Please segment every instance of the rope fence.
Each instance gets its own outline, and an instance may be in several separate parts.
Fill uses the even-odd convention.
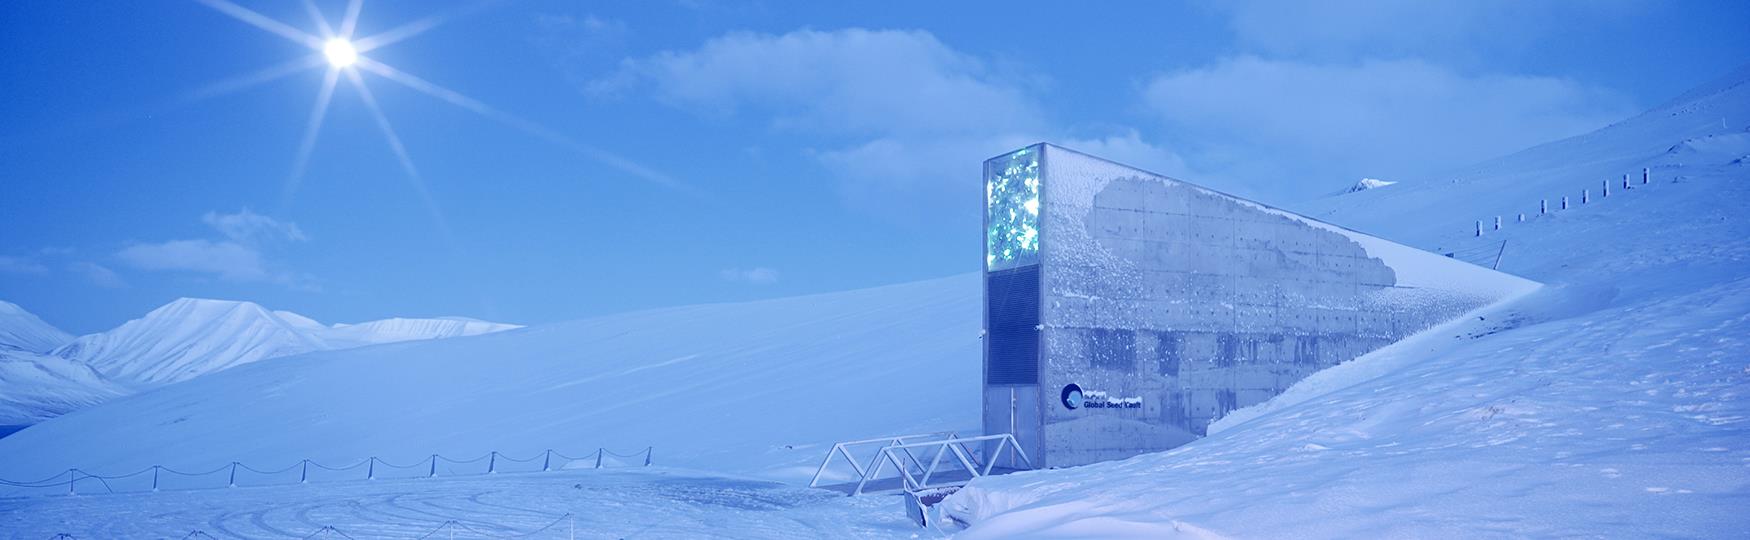
[[[398,464],[373,456],[345,466],[333,466],[306,459],[282,468],[264,470],[235,461],[207,471],[186,472],[158,465],[120,475],[102,475],[75,468],[31,482],[0,479],[0,495],[44,495],[51,491],[76,496],[81,488],[108,493],[148,492],[229,487],[258,486],[301,484],[317,481],[357,480],[352,471],[364,468],[364,480],[425,478],[484,475],[502,472],[548,472],[557,469],[599,468],[626,466],[648,466],[652,464],[653,446],[640,451],[619,453],[600,448],[593,452],[576,458],[550,449],[521,459],[495,451],[475,458],[462,460],[435,454],[416,462]],[[216,477],[224,483],[214,482],[208,477]]]
[[[375,533],[371,534],[369,538],[406,538],[414,540],[425,540],[437,538],[456,538],[459,533],[466,533],[468,538],[509,539],[529,538],[535,535],[553,530],[562,524],[567,524],[564,532],[568,538],[576,538],[575,514],[566,513],[541,527],[527,531],[504,534],[481,530],[455,519],[447,520],[418,536],[390,537]],[[301,540],[328,539],[341,539],[358,540],[342,529],[331,525],[323,525],[301,538]],[[203,530],[195,529],[182,536],[179,540],[217,540],[217,538]],[[80,537],[65,532],[51,536],[49,540],[80,540]],[[439,536],[446,532],[448,536]]]

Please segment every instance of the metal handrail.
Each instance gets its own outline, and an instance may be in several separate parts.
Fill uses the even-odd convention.
[[[883,442],[888,447],[904,445],[913,440],[928,438],[936,438],[944,440],[954,440],[958,436],[952,431],[937,432],[868,439],[836,443],[826,456],[809,483],[809,487],[819,487],[820,479],[831,465],[835,456],[841,456],[849,463],[859,479],[868,478],[870,467],[875,467],[880,460],[882,451],[878,450],[866,466],[860,463],[851,451],[853,447],[866,446]],[[923,465],[916,457],[907,453],[912,466],[922,469]]]
[[[939,487],[963,485],[965,481],[931,483],[944,469],[944,463],[958,465],[974,478],[992,475],[1005,448],[1028,469],[1035,467],[1012,433],[963,438],[951,432],[934,433],[849,441],[834,445],[811,480],[810,487],[819,487],[822,476],[837,458],[843,458],[859,478],[849,495],[876,493],[869,490],[871,482],[881,480],[890,464],[901,483],[900,489],[910,491]],[[883,444],[867,464],[860,463],[850,451],[852,447]],[[989,456],[984,456],[967,445],[996,442]],[[937,439],[920,441],[927,438]]]
[[[943,456],[951,453],[960,466],[970,473],[973,478],[990,475],[994,470],[1002,451],[1006,447],[1030,469],[1034,466],[1012,434],[1003,434],[891,446],[881,449],[887,459],[878,463],[874,470],[868,475],[855,493],[860,493],[868,480],[878,476],[883,465],[889,462],[893,463],[903,482],[904,489],[913,491],[931,488],[963,485],[965,482],[952,482],[932,485],[929,481],[941,465]],[[901,465],[896,451],[909,453],[913,449],[920,449],[937,447],[930,465],[922,471],[921,477],[914,477],[909,470]],[[973,452],[966,447],[966,443],[981,443],[995,440],[997,445],[981,467]]]

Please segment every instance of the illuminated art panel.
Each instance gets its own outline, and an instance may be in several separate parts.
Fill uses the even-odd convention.
[[[1040,169],[1040,147],[1033,146],[987,161],[985,171],[986,193],[986,271],[1002,270],[1039,263]]]

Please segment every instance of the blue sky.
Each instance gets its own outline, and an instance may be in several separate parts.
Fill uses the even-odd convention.
[[[250,85],[248,75],[317,53],[198,2],[0,2],[0,295],[77,334],[103,330],[180,296],[244,299],[338,323],[393,316],[458,315],[533,324],[659,306],[783,296],[937,277],[979,269],[979,165],[984,158],[1043,139],[1269,202],[1287,204],[1335,192],[1365,176],[1394,179],[1425,176],[1622,119],[1750,61],[1750,5],[1742,2],[1113,2],[1072,10],[1059,3],[819,2],[364,2],[356,35],[367,36],[426,19],[441,23],[364,56],[431,84],[426,92],[367,71],[361,77],[406,152],[402,163],[361,93],[341,78],[301,174],[293,174],[326,68],[318,66]],[[240,6],[314,35],[321,31],[302,3],[240,2]],[[346,2],[314,1],[330,26],[341,24]]]

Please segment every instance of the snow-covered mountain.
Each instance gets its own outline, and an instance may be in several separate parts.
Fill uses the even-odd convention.
[[[514,329],[521,326],[460,318],[395,318],[356,324],[326,325],[289,311],[272,311],[250,302],[182,298],[108,331],[75,339],[15,305],[0,301],[0,437],[12,430],[148,388],[183,381],[265,359],[311,352],[407,341],[471,336]]]
[[[65,344],[74,338],[14,304],[0,301],[0,436],[6,435],[18,426],[28,425],[119,396],[124,391],[99,375],[88,366],[43,353]]]
[[[336,324],[323,333],[331,343],[338,343],[364,345],[428,339],[435,339],[478,335],[520,328],[522,326],[458,317],[428,319],[408,318],[392,318],[356,324]]]
[[[125,395],[127,390],[109,381],[87,365],[56,356],[15,350],[0,349],[0,437],[9,432],[8,426],[25,426]]]
[[[0,300],[0,350],[8,349],[32,352],[47,352],[72,340],[72,336],[46,323],[36,316],[17,305]]]
[[[107,332],[80,337],[54,351],[55,355],[85,363],[114,381],[137,387],[174,383],[261,360],[316,351],[333,350],[393,342],[478,335],[512,329],[520,326],[458,318],[420,319],[395,318],[350,325],[325,326],[315,320],[287,311],[273,311],[250,302],[181,298]]]
[[[1598,131],[1537,147],[1450,174],[1303,204],[1308,214],[1421,247],[1458,252],[1507,242],[1502,269],[1549,284],[1547,290],[1444,334],[1426,334],[1313,375],[1269,402],[1235,412],[1211,427],[1211,436],[1171,451],[1085,467],[983,478],[944,502],[951,515],[974,524],[961,537],[1069,536],[1182,538],[1519,537],[1730,537],[1743,535],[1745,486],[1750,485],[1750,366],[1750,154],[1750,66],[1650,111]],[[1477,237],[1474,224],[1500,215],[1505,226]]]
[[[145,386],[173,383],[263,359],[328,349],[330,345],[316,333],[256,304],[244,302],[182,298],[165,305],[107,332],[83,336],[54,351],[56,355],[89,365],[109,378],[132,385]]]

